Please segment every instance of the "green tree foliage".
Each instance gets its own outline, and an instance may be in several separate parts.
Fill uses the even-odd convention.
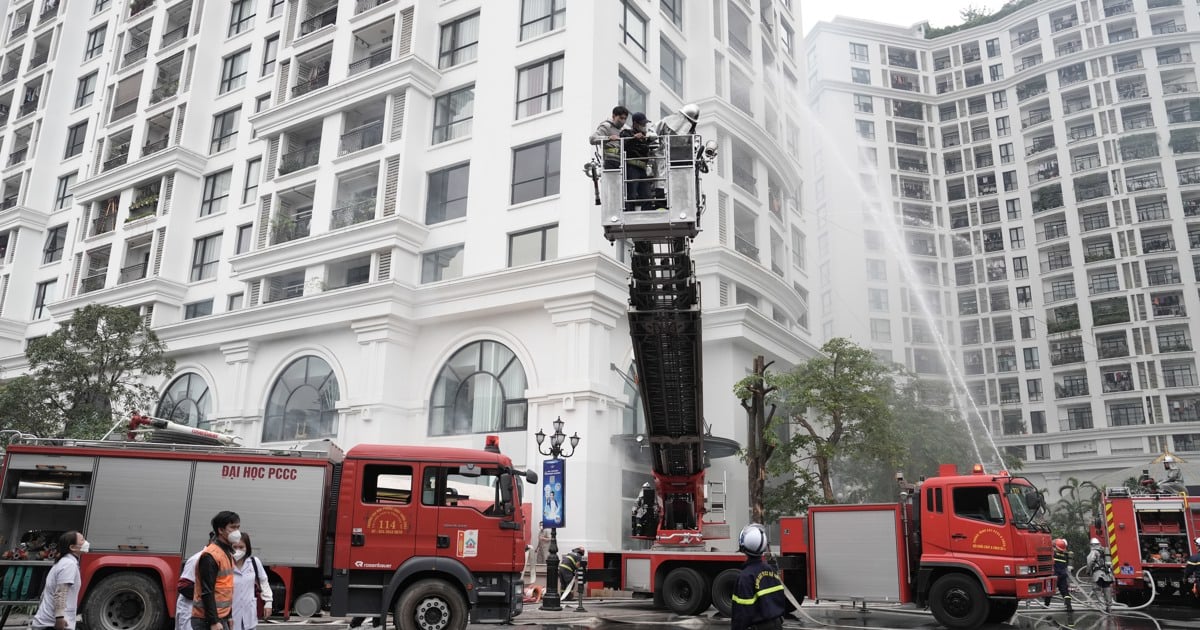
[[[986,8],[969,5],[960,10],[960,17],[963,21],[959,24],[936,28],[926,28],[924,35],[926,39],[932,39],[973,27],[994,22],[1042,0],[1011,0],[994,12],[990,12]]]
[[[30,374],[5,381],[0,389],[0,418],[5,428],[19,428],[45,436],[92,438],[104,435],[118,416],[149,408],[158,397],[155,389],[141,381],[147,377],[166,377],[174,371],[174,361],[166,357],[166,346],[132,309],[117,306],[89,305],[79,309],[51,335],[30,341],[25,354],[30,366]]]
[[[1067,540],[1070,548],[1077,558],[1085,557],[1089,547],[1090,532],[1089,527],[1100,513],[1100,502],[1101,489],[1090,481],[1081,481],[1075,477],[1069,477],[1059,489],[1059,500],[1054,504],[1051,516],[1051,527],[1054,534]]]

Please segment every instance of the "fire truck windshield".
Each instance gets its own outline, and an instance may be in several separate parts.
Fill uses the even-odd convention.
[[[1044,505],[1040,494],[1037,489],[1023,479],[1019,482],[1011,481],[1005,484],[1005,493],[1012,513],[1014,525],[1018,527],[1027,527],[1032,525],[1035,518],[1039,511]]]

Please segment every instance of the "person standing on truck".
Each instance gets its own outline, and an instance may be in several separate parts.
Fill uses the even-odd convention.
[[[188,558],[184,563],[177,586],[177,600],[175,620],[175,630],[191,630],[192,610],[195,604],[193,600],[196,575],[196,565],[202,552],[197,552]]]
[[[31,623],[33,630],[73,630],[76,626],[77,606],[81,584],[80,565],[80,555],[88,552],[90,544],[80,532],[72,530],[61,535],[57,542],[57,550],[61,555],[47,574],[40,603]]]
[[[234,569],[234,591],[232,609],[232,630],[252,630],[256,627],[261,613],[263,618],[269,617],[273,599],[267,573],[258,558],[252,555],[252,547],[249,534],[241,531],[240,541],[232,542]],[[260,597],[262,602],[261,610],[257,603]]]
[[[211,519],[212,530],[211,541],[205,548],[197,561],[195,591],[191,624],[192,630],[231,630],[232,604],[234,592],[234,572],[232,544],[241,541],[240,517],[232,511],[221,511]]]
[[[782,628],[782,617],[796,609],[785,593],[785,588],[776,569],[762,559],[769,547],[767,535],[762,525],[753,523],[743,528],[738,539],[739,550],[748,556],[736,581],[732,599],[732,615],[731,630],[768,630]]]
[[[1087,557],[1087,565],[1092,574],[1097,593],[1104,606],[1106,613],[1110,611],[1112,596],[1112,585],[1115,580],[1112,572],[1111,561],[1098,538],[1091,538],[1090,543],[1091,549]]]
[[[622,105],[616,105],[612,111],[611,119],[602,121],[590,138],[590,144],[603,147],[603,169],[620,169],[620,133],[626,122],[630,113],[628,109]]]

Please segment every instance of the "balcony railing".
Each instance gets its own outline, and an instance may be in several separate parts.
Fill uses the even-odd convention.
[[[1129,356],[1128,342],[1121,341],[1114,343],[1101,343],[1098,347],[1098,354],[1101,359],[1117,358]]]
[[[1072,172],[1076,173],[1093,169],[1098,168],[1103,164],[1098,154],[1093,154],[1074,158],[1072,164]]]
[[[1048,272],[1071,267],[1071,259],[1069,254],[1060,254],[1058,255],[1051,255],[1045,260],[1041,262],[1041,270],[1044,272]]]
[[[1051,350],[1051,365],[1054,366],[1084,362],[1084,353],[1082,344],[1078,345],[1061,347]]]
[[[34,52],[34,54],[30,60],[29,69],[37,68],[46,63],[49,56],[49,49]]]
[[[1026,150],[1026,156],[1030,156],[1052,149],[1056,148],[1056,143],[1053,137],[1046,139],[1039,138],[1034,140]]]
[[[154,104],[173,96],[178,92],[179,85],[177,77],[173,79],[167,79],[160,81],[159,85],[152,90],[150,99],[150,103]]]
[[[390,0],[357,0],[355,7],[355,13],[356,15],[388,2]]]
[[[314,16],[307,19],[300,23],[300,32],[301,36],[309,34],[327,26],[333,25],[336,21],[337,15],[337,6],[336,5]]]
[[[40,102],[40,98],[34,98],[36,99],[24,101],[19,110],[19,116],[23,116],[31,113],[37,110]]]
[[[1175,247],[1173,241],[1168,237],[1153,237],[1142,240],[1142,251],[1145,253],[1152,253],[1168,251],[1174,251]]]
[[[316,165],[319,159],[319,147],[313,147],[305,149],[293,151],[285,155],[281,158],[280,165],[278,169],[279,175],[284,175],[312,166]]]
[[[163,34],[161,42],[161,47],[165,48],[173,44],[186,38],[190,25],[191,24],[185,23],[168,31]]]
[[[1159,156],[1159,150],[1157,144],[1148,144],[1137,146],[1126,146],[1121,148],[1121,156],[1122,160],[1130,161],[1134,160],[1143,159],[1154,158]]]
[[[113,168],[126,164],[128,160],[129,154],[128,147],[122,151],[111,155],[110,155],[109,159],[104,162],[102,166],[102,171],[107,171]]]
[[[116,222],[116,218],[115,214],[108,215],[97,217],[92,220],[92,236],[103,234],[113,231],[115,228]]]
[[[0,75],[0,84],[6,84],[16,79],[19,75],[19,64],[12,64],[15,66]]]
[[[1187,315],[1184,306],[1181,304],[1174,304],[1172,305],[1155,305],[1153,308],[1153,313],[1155,317],[1182,317]]]
[[[132,115],[137,112],[138,104],[138,98],[135,97],[122,103],[118,104],[113,107],[111,116],[110,117],[110,122],[125,118]]]
[[[57,17],[58,12],[59,2],[56,0],[45,5],[39,15],[39,25],[44,24]]]
[[[1171,284],[1177,284],[1181,282],[1181,276],[1178,271],[1172,270],[1158,270],[1147,272],[1148,283],[1152,286],[1166,285]]]
[[[1052,32],[1058,32],[1076,26],[1079,20],[1075,17],[1052,20]]]
[[[297,97],[317,89],[327,86],[329,82],[329,72],[324,72],[308,80],[299,83],[291,89],[291,96]]]
[[[1183,203],[1184,217],[1193,217],[1200,216],[1200,199],[1193,199],[1189,200],[1185,200]]]
[[[1051,291],[1044,292],[1044,303],[1050,303],[1076,298],[1076,292],[1073,286],[1071,287],[1058,288]]]
[[[278,244],[288,242],[309,236],[311,225],[311,211],[301,211],[292,216],[284,215],[278,215],[272,222],[271,230],[272,244]]]
[[[147,44],[142,44],[142,45],[131,48],[126,52],[123,58],[123,67],[128,66],[136,62],[143,60],[147,56],[149,45]]]
[[[87,293],[103,289],[105,285],[106,273],[97,273],[85,277],[81,280],[80,287],[80,293]]]
[[[149,142],[143,145],[141,155],[143,157],[165,150],[169,144],[169,136],[165,136],[158,140]]]
[[[1200,116],[1190,108],[1168,110],[1167,113],[1169,123],[1174,124],[1190,122],[1195,122],[1200,120]]]
[[[1165,353],[1172,352],[1177,352],[1192,351],[1192,346],[1190,341],[1185,338],[1169,339],[1160,338],[1158,341],[1159,352]]]
[[[1187,28],[1185,24],[1178,24],[1174,22],[1169,22],[1169,23],[1158,25],[1152,25],[1151,30],[1154,35],[1162,35],[1186,32]],[[1166,63],[1182,63],[1182,60],[1177,60]],[[1190,62],[1190,55],[1186,55],[1187,58]],[[1160,57],[1160,65],[1163,64]]]
[[[1078,187],[1076,190],[1076,198],[1081,201],[1085,201],[1110,195],[1109,185],[1106,183],[1097,185]]]
[[[1162,178],[1156,173],[1151,173],[1128,178],[1126,180],[1126,186],[1129,191],[1136,191],[1161,188],[1165,185]]]
[[[1037,110],[1039,111],[1031,112],[1027,118],[1022,119],[1022,129],[1023,129],[1052,120],[1052,116],[1050,110]]]
[[[1144,69],[1144,65],[1141,59],[1138,59],[1114,64],[1114,71],[1117,72],[1127,72],[1125,71]]]
[[[1140,114],[1123,118],[1123,125],[1126,130],[1132,130],[1153,127],[1154,123],[1153,117],[1151,113],[1147,112]]]
[[[145,278],[147,273],[147,264],[141,263],[121,268],[118,283],[121,284],[138,280]]]
[[[740,234],[735,234],[735,251],[752,259],[757,261],[759,256],[760,251],[752,237],[748,237]]]
[[[353,75],[386,63],[391,58],[391,51],[389,47],[370,54],[366,57],[350,64],[349,69],[349,75]]]
[[[14,149],[9,155],[8,166],[12,166],[21,163],[26,159],[28,151],[28,145]]]
[[[1073,383],[1063,384],[1055,383],[1055,390],[1056,398],[1064,398],[1085,396],[1089,395],[1087,383]]]
[[[1120,101],[1124,101],[1147,97],[1149,96],[1149,92],[1146,86],[1135,86],[1118,90],[1118,97]]]
[[[1056,48],[1056,56],[1065,56],[1079,52],[1083,50],[1083,46],[1081,42],[1072,42]]]
[[[376,200],[372,198],[345,204],[333,210],[331,221],[331,229],[335,230],[375,219]]]
[[[1180,82],[1176,83],[1163,83],[1163,91],[1164,95],[1169,95],[1189,93],[1195,93],[1200,91],[1196,82]]]
[[[383,140],[383,121],[379,120],[364,124],[345,133],[340,138],[340,155],[350,153],[381,144]]]
[[[1151,10],[1155,9],[1164,8],[1175,6],[1179,6],[1182,4],[1182,0],[1147,0],[1147,8]]]
[[[1084,258],[1086,263],[1098,262],[1115,258],[1115,250],[1110,246],[1106,247],[1100,248],[1089,248],[1085,253]]]
[[[28,17],[26,17],[26,21],[18,25],[13,28],[10,34],[10,40],[17,38],[23,35],[28,32],[29,28],[29,24]]]
[[[1169,208],[1165,202],[1156,202],[1151,204],[1138,205],[1137,208],[1138,219],[1140,222],[1170,219]]]

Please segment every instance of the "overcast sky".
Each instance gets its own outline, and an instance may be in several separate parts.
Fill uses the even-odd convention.
[[[902,26],[907,26],[927,19],[935,28],[960,22],[959,11],[968,5],[982,6],[994,11],[1002,5],[1004,0],[933,0],[926,2],[915,2],[900,0],[799,0],[805,34],[819,21],[828,21],[838,15],[865,19]]]

